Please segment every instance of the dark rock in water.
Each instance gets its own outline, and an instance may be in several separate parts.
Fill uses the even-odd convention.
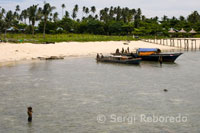
[[[51,56],[45,59],[48,60],[53,60],[64,59],[64,57],[62,56]]]
[[[164,88],[164,92],[167,92],[169,90],[165,89]]]
[[[46,58],[44,57],[36,57],[41,60],[46,60]]]
[[[49,57],[38,57],[38,59],[43,60],[55,60],[64,59],[64,56],[51,56]]]

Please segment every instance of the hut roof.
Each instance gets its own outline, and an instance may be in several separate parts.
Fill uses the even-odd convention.
[[[63,28],[61,27],[59,27],[55,30],[63,30]]]
[[[13,27],[11,27],[6,30],[8,31],[12,31],[16,29]]]
[[[174,29],[173,28],[169,28],[171,29],[167,32],[171,33],[175,33]]]
[[[186,32],[183,28],[178,32],[181,33],[186,33]]]
[[[189,33],[195,34],[196,33],[197,33],[193,28]]]

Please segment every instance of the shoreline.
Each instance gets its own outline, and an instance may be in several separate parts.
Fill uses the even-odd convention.
[[[125,41],[109,41],[105,42],[66,42],[51,44],[37,44],[25,43],[21,44],[7,43],[0,43],[0,63],[13,62],[19,61],[34,60],[39,60],[38,57],[47,58],[51,56],[62,56],[66,58],[71,57],[93,56],[96,56],[97,53],[108,54],[114,52],[118,47],[121,51],[122,48],[126,49],[129,47],[130,51],[134,51],[138,48],[158,48],[162,50],[163,51],[168,51],[179,50],[178,48],[154,44],[140,41],[130,41],[129,45],[124,45],[124,43],[128,43]]]

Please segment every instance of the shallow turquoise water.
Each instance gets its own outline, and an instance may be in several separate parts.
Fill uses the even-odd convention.
[[[200,52],[186,52],[173,64],[165,63],[161,66],[157,63],[147,62],[143,62],[138,66],[96,63],[93,57],[79,58],[75,58],[58,61],[49,61],[33,62],[6,67],[6,66],[0,68],[0,132],[16,133],[27,132],[33,133],[40,132],[65,132],[84,133],[105,132],[112,133],[116,132],[157,133],[172,133],[177,132],[200,133],[200,102],[199,98],[200,94]],[[145,122],[140,120],[141,114],[150,117],[157,116],[162,117],[171,116],[175,117],[182,116],[187,117],[187,122]],[[33,106],[33,123],[27,123],[27,118],[26,107]],[[98,116],[101,116],[101,121],[96,120]],[[136,118],[131,122],[129,118]],[[167,88],[168,92],[162,90]]]

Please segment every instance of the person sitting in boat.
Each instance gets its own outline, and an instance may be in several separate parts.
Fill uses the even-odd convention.
[[[123,54],[124,53],[124,49],[123,47],[121,53]]]
[[[118,47],[116,50],[116,54],[119,54],[120,53]]]
[[[99,53],[98,52],[96,58],[99,59],[100,57]]]
[[[99,54],[101,54],[101,58],[103,58],[104,57],[102,53]]]
[[[128,46],[127,51],[129,54],[129,48]]]

